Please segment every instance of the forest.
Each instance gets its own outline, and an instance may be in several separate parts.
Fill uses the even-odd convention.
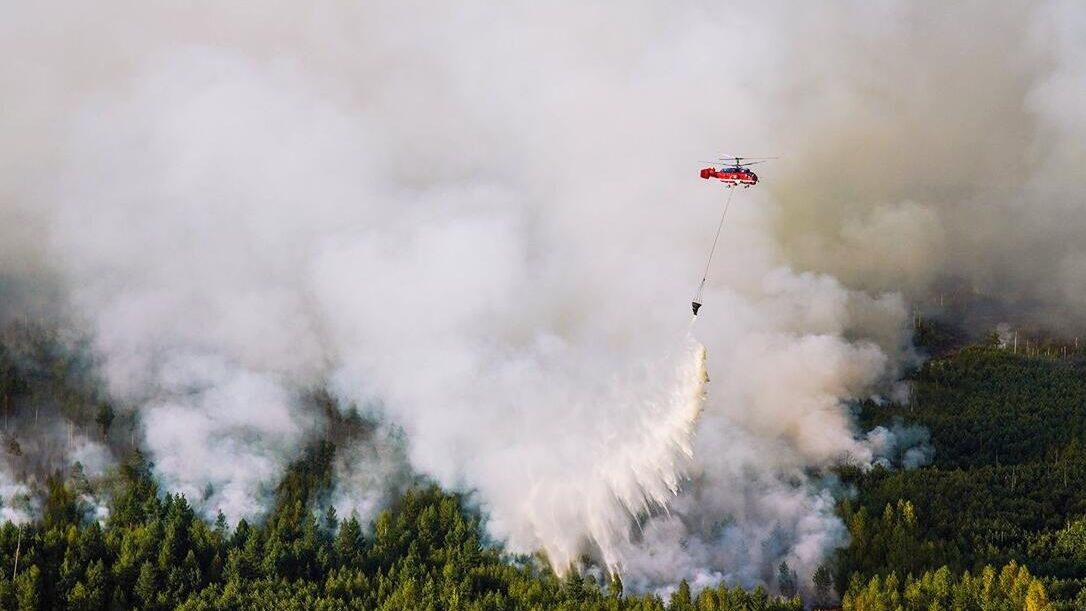
[[[948,345],[939,328],[921,328],[917,342],[932,356],[908,376],[913,398],[906,404],[866,402],[855,406],[862,429],[902,422],[926,426],[935,450],[932,464],[909,470],[838,465],[835,473],[853,494],[842,495],[837,508],[851,539],[804,584],[783,564],[774,583],[748,591],[729,583],[694,591],[685,581],[665,594],[624,591],[622,579],[590,564],[557,575],[542,555],[513,555],[486,536],[485,519],[466,498],[419,479],[371,523],[323,509],[338,439],[333,435],[313,442],[277,484],[274,507],[260,522],[204,521],[184,497],[167,492],[154,480],[152,463],[130,442],[133,423],[115,411],[95,384],[91,364],[61,348],[57,336],[28,328],[6,330],[0,345],[0,389],[6,432],[8,419],[37,419],[36,405],[51,405],[69,420],[90,427],[126,457],[107,480],[108,490],[91,490],[80,465],[44,476],[35,521],[0,526],[0,609],[426,609],[775,610],[834,607],[859,610],[930,609],[1086,609],[1086,491],[1080,484],[1086,469],[1086,353],[1052,339],[1031,351],[1015,350],[996,336],[977,343]],[[13,464],[22,464],[24,439],[7,431],[3,450]],[[96,514],[94,494],[109,499],[107,516]]]

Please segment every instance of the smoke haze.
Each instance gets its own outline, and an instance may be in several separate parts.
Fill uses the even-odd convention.
[[[876,395],[897,396],[899,373],[915,360],[908,334],[910,302],[927,299],[950,276],[1009,305],[1066,312],[1056,323],[1075,327],[1086,284],[1085,191],[1086,13],[1074,2],[920,5],[900,1],[835,5],[756,3],[732,10],[713,3],[418,3],[264,3],[259,13],[234,4],[110,2],[84,6],[9,3],[0,32],[0,314],[61,317],[89,335],[107,393],[139,423],[137,444],[150,454],[163,485],[184,494],[208,516],[259,517],[283,469],[325,424],[303,390],[327,386],[341,409],[371,416],[381,425],[337,454],[335,506],[369,518],[412,471],[476,494],[492,533],[518,552],[544,549],[559,570],[586,552],[623,571],[634,588],[664,588],[680,580],[770,585],[781,559],[807,577],[847,533],[833,513],[833,480],[820,474],[837,462],[921,464],[931,457],[922,431],[856,429],[847,403]],[[725,193],[697,178],[698,160],[721,151],[784,157],[758,168],[764,184],[735,195],[692,340],[688,308]],[[10,465],[0,472],[0,494],[10,497],[26,489]]]

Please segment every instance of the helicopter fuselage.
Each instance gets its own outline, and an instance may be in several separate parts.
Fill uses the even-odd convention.
[[[724,167],[718,170],[713,167],[703,168],[700,173],[701,178],[706,179],[715,179],[719,180],[729,187],[743,186],[745,189],[758,183],[758,178],[755,173],[743,167]]]

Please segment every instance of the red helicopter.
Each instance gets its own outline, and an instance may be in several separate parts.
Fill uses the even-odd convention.
[[[759,179],[757,175],[746,167],[758,163],[774,159],[774,157],[756,158],[731,156],[720,158],[712,167],[704,168],[699,172],[702,179],[717,179],[724,183],[726,187],[730,188],[738,186],[748,188],[757,184]],[[718,163],[723,166],[718,171],[715,167]]]
[[[731,188],[741,186],[748,188],[757,184],[759,180],[757,175],[746,167],[758,163],[770,160],[777,157],[765,157],[759,158],[732,156],[721,157],[717,162],[706,162],[714,164],[710,167],[704,168],[699,172],[702,179],[717,179],[724,183],[726,187]],[[701,282],[691,303],[693,314],[696,319],[702,304],[702,297],[713,257],[728,208],[734,192],[729,194],[723,210],[705,268]],[[716,165],[722,165],[721,169],[716,169]]]

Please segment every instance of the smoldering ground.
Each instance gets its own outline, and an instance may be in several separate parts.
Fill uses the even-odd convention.
[[[545,549],[558,567],[590,548],[641,587],[662,587],[681,578],[769,583],[780,559],[807,575],[845,537],[819,470],[843,459],[876,463],[888,440],[856,430],[846,403],[893,390],[900,371],[914,359],[908,339],[908,308],[946,275],[966,276],[977,290],[1063,305],[1079,303],[1086,256],[1074,239],[1082,230],[1083,12],[1072,2],[922,7],[899,1],[828,6],[764,3],[726,12],[709,3],[474,3],[265,4],[259,13],[234,5],[114,3],[90,7],[40,3],[8,6],[0,37],[0,218],[5,310],[36,313],[48,306],[90,336],[105,388],[120,409],[139,414],[140,440],[168,489],[187,492],[208,515],[259,516],[269,485],[323,424],[297,390],[326,385],[344,407],[378,415],[383,427],[345,451],[335,492],[339,508],[371,512],[409,466],[445,485],[476,492],[493,534],[518,551]],[[697,179],[698,159],[721,150],[784,157],[762,167],[763,186],[737,195],[715,262],[696,336],[707,349],[710,383],[695,426],[687,418],[695,349],[684,343],[688,307],[723,199],[720,190]]]

